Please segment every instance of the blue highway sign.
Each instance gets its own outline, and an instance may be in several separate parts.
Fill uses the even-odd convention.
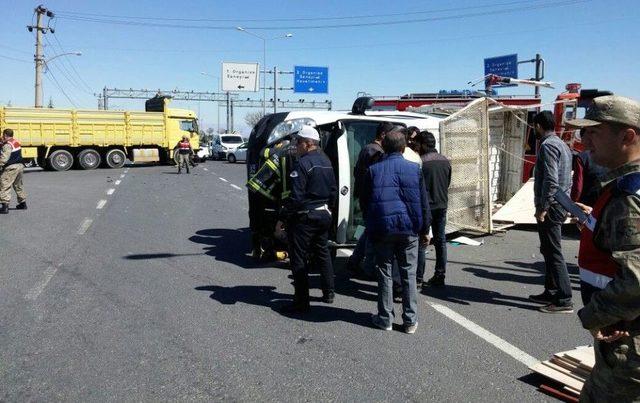
[[[518,58],[516,54],[515,54],[501,56],[488,58],[484,59],[484,75],[493,74],[501,77],[518,78]],[[502,86],[514,86],[517,84],[498,84],[493,87]]]
[[[294,66],[294,93],[328,93],[328,67],[306,66]]]

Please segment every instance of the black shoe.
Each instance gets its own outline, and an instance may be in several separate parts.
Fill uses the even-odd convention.
[[[423,283],[423,288],[426,284],[426,286],[433,287],[440,287],[445,286],[445,275],[436,274],[432,277],[428,280],[429,281]]]
[[[305,302],[293,302],[291,303],[286,305],[281,308],[281,312],[285,314],[300,314],[308,312],[310,308],[310,306],[308,302],[304,303]]]
[[[8,209],[8,203],[0,203],[0,214],[8,214],[9,210]]]
[[[543,292],[544,293],[529,296],[529,300],[533,301],[534,302],[543,304],[547,305],[551,304],[554,300],[554,296],[548,292],[547,291]]]
[[[328,292],[323,292],[322,302],[329,304],[334,304],[335,294],[333,291],[326,291]]]
[[[550,313],[554,314],[559,313],[563,314],[564,313],[574,313],[573,304],[571,303],[559,305],[557,305],[552,303],[545,306],[539,308],[540,311],[546,313]]]
[[[27,210],[27,206],[26,201],[24,201],[16,205],[16,209],[19,210]]]

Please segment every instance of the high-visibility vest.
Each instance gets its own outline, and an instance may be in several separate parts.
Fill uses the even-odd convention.
[[[182,141],[178,143],[179,152],[182,154],[184,154],[189,153],[191,149],[190,142],[188,141]]]
[[[11,146],[11,153],[8,162],[4,165],[6,166],[23,163],[22,156],[21,145],[17,139],[10,138],[5,142]]]
[[[578,261],[581,282],[582,281],[598,289],[603,289],[613,278],[620,267],[613,259],[610,251],[606,251],[599,248],[594,241],[594,231],[585,226],[581,232]],[[596,201],[591,214],[596,219],[596,225],[602,214],[602,212],[613,196],[615,192],[622,192],[628,194],[638,194],[640,191],[640,173],[633,173],[622,176],[605,187]],[[595,229],[595,225],[591,228]]]

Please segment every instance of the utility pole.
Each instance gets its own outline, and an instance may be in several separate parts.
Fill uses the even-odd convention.
[[[103,89],[103,100],[102,104],[103,106],[103,110],[108,110],[108,102],[107,89],[105,86]]]
[[[36,26],[27,26],[28,31],[32,33],[35,28],[36,32],[36,42],[35,46],[36,50],[34,57],[35,67],[35,108],[42,108],[42,77],[43,67],[45,63],[42,44],[42,34],[44,34],[48,31],[55,33],[54,29],[47,26],[42,25],[43,16],[46,16],[50,18],[54,18],[54,13],[40,5],[34,10],[37,17],[37,22]]]
[[[535,61],[535,81],[540,81],[544,79],[544,59],[541,58],[540,54],[536,54]],[[535,98],[540,98],[540,88],[539,86],[535,86]]]
[[[273,106],[273,110],[274,114],[277,113],[277,68],[278,67],[274,66],[273,71],[273,80],[274,78],[273,85],[273,99],[274,103]]]
[[[229,132],[230,130],[230,122],[231,118],[230,111],[230,94],[227,90],[226,95],[226,99],[227,97],[226,104],[226,132]]]
[[[229,132],[232,133],[234,132],[234,100],[232,99],[229,100],[230,104],[230,128]]]

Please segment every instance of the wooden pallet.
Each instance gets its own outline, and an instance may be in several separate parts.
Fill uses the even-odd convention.
[[[529,369],[562,385],[564,391],[567,395],[575,397],[579,396],[581,390],[595,363],[593,347],[587,346],[582,346],[575,349],[554,354],[549,360],[543,361],[536,364]]]

